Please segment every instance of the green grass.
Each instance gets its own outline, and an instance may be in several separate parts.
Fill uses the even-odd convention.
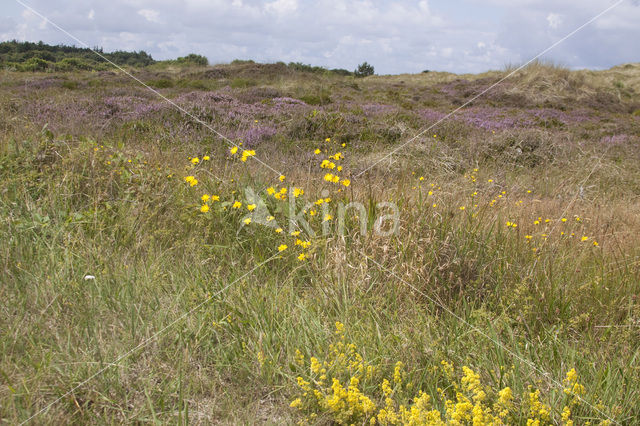
[[[422,124],[408,109],[389,117],[371,119],[360,128],[339,109],[350,78],[295,76],[269,84],[286,96],[325,86],[335,109],[294,116],[283,133],[257,147],[257,157],[287,174],[286,183],[306,189],[301,199],[314,201],[328,188],[332,202],[361,201],[367,210],[367,234],[360,233],[357,219],[347,216],[345,233],[313,237],[307,260],[299,261],[295,239],[259,225],[239,226],[246,212],[232,209],[231,202],[244,199],[244,188],[282,187],[275,176],[252,159],[244,163],[230,157],[226,146],[172,112],[157,118],[90,124],[59,122],[55,131],[42,131],[36,120],[28,121],[28,106],[4,97],[0,157],[0,261],[3,269],[0,290],[0,420],[11,425],[31,418],[32,423],[248,423],[287,424],[302,421],[327,425],[345,418],[348,407],[334,412],[321,402],[305,399],[296,377],[310,378],[309,358],[330,359],[336,321],[345,324],[344,342],[353,342],[364,361],[376,367],[373,376],[362,379],[360,389],[376,403],[376,413],[386,405],[380,385],[385,378],[392,382],[397,361],[405,364],[403,380],[391,396],[395,405],[411,406],[420,389],[431,396],[432,407],[443,413],[464,365],[479,374],[489,400],[505,387],[513,389],[514,405],[507,423],[525,424],[531,415],[527,401],[530,386],[541,391],[542,402],[551,408],[549,422],[560,423],[563,408],[569,405],[576,425],[608,419],[624,425],[640,420],[639,327],[638,163],[637,123],[622,115],[613,117],[633,139],[620,147],[605,147],[596,133],[591,139],[579,139],[585,128],[484,131],[452,124],[399,152],[394,163],[382,162],[342,191],[323,181],[314,148],[328,146],[345,154],[343,175],[366,168],[396,145],[376,130],[404,123],[408,135]],[[389,238],[372,235],[377,202],[393,200],[400,210],[399,231]],[[76,96],[138,90],[132,82],[115,79],[101,88],[73,85],[74,90],[50,89],[60,105]],[[396,77],[359,80],[362,93],[348,92],[360,103],[384,100]],[[563,391],[565,374],[574,367],[586,392],[574,405]],[[258,77],[234,76],[235,64],[227,83],[232,94],[265,82]],[[514,141],[537,141],[530,156],[506,149]],[[289,206],[268,196],[267,203],[281,222]],[[220,195],[207,214],[199,212],[202,193]],[[329,373],[346,387],[353,371],[335,366]],[[344,149],[338,145],[350,134],[371,134],[371,139],[353,138]],[[14,74],[4,91],[11,93],[24,76]],[[441,361],[455,364],[455,377],[446,377]],[[194,167],[188,158],[206,154],[213,158]],[[294,398],[304,398],[303,410],[289,407]],[[194,174],[200,182],[193,189],[183,179]],[[296,349],[305,357],[303,365],[296,364]],[[282,242],[290,247],[274,259]],[[320,230],[320,212],[311,222]],[[194,90],[181,82],[174,90]],[[316,388],[330,394],[330,384]],[[322,141],[332,136],[333,146]]]

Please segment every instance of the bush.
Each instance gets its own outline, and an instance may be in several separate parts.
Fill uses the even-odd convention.
[[[204,56],[192,53],[184,57],[178,57],[176,61],[178,63],[182,64],[186,64],[202,66],[206,66],[210,63],[208,63],[208,59]]]
[[[170,88],[174,87],[174,83],[173,80],[167,79],[160,79],[156,80],[153,80],[148,83],[151,86],[155,88]]]
[[[74,90],[78,88],[78,86],[79,86],[77,81],[65,81],[63,82],[62,83],[62,87],[70,90]]]
[[[32,58],[19,65],[21,71],[29,71],[33,72],[40,71],[44,71],[51,67],[54,63],[38,58]]]
[[[309,105],[316,105],[320,106],[325,105],[331,103],[331,99],[327,91],[322,91],[316,94],[307,94],[298,98]]]
[[[366,62],[360,64],[354,72],[355,77],[363,77],[370,76],[374,74],[374,67]]]
[[[236,89],[241,88],[245,88],[249,87],[254,86],[257,84],[254,80],[243,78],[236,78],[231,81],[230,87]]]
[[[110,53],[103,52],[101,48],[97,47],[93,49],[61,45],[54,46],[43,43],[19,42],[15,40],[0,43],[0,65],[19,64],[15,68],[20,71],[40,71],[44,69],[52,69],[66,71],[80,69],[106,69],[107,59],[119,65],[138,66],[146,66],[155,63],[154,59],[144,51],[136,52],[130,52],[118,51]],[[44,60],[56,66],[51,67],[35,60]],[[78,62],[63,63],[66,59]],[[102,55],[103,57],[96,56],[96,52]]]
[[[63,71],[86,70],[90,70],[95,69],[97,64],[95,62],[92,64],[88,62],[81,59],[75,58],[65,58],[55,64],[56,70]]]
[[[331,69],[330,71],[335,74],[343,76],[350,76],[354,74],[352,72],[345,69]]]
[[[325,69],[325,68],[317,66],[313,66],[308,64],[304,64],[299,62],[290,62],[288,65],[289,68],[295,71],[303,72],[316,73],[323,73],[328,70]]]

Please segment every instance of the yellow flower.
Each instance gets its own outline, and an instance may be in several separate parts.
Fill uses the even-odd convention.
[[[314,152],[315,155],[316,153],[316,155],[321,153],[321,150],[320,149],[316,149]]]
[[[242,207],[242,203],[239,201],[235,201],[232,206],[233,208],[238,209]]]
[[[332,218],[333,217],[329,214],[326,214],[323,220],[323,221],[327,222],[325,221],[330,221]]]
[[[266,190],[269,195],[273,195],[275,193],[275,189],[272,187],[268,187],[270,188],[266,188],[268,189]]]
[[[245,225],[249,225],[251,222],[251,218],[246,218],[245,220],[244,218],[244,223]]]
[[[218,195],[213,195],[212,194],[211,199],[212,202],[219,201],[220,199]]]
[[[280,182],[283,182],[285,179],[285,175],[280,175],[279,178]]]
[[[337,334],[344,334],[345,328],[344,324],[338,321],[336,321],[335,324],[336,331],[334,332]]]
[[[275,217],[273,216],[268,216],[266,220],[269,221],[271,221],[275,219]]]
[[[237,153],[238,149],[238,148],[239,147],[235,146],[231,148],[230,151],[231,154],[234,155]]]
[[[192,181],[195,179],[194,176],[188,176],[184,178],[186,182],[190,183]]]
[[[241,161],[246,162],[248,157],[255,156],[255,151],[253,150],[243,150],[242,155]]]
[[[328,168],[328,164],[331,163],[327,160],[325,159],[321,162],[320,167],[323,168]]]
[[[464,206],[462,206],[458,208],[462,211],[464,211],[466,207]]]
[[[598,247],[596,246],[600,246],[599,245],[597,241],[593,241],[593,246]]]
[[[567,221],[567,219],[566,218],[562,218],[561,220],[563,223]]]
[[[297,408],[301,406],[302,404],[302,402],[300,398],[297,398],[290,403],[290,407],[293,408]]]
[[[341,184],[346,187],[350,186],[350,182],[351,183],[349,179],[346,179],[342,180]]]
[[[327,173],[326,175],[325,173],[324,179],[325,181],[330,182],[333,180],[333,174],[329,173]]]
[[[195,157],[191,159],[191,163],[195,165],[199,163],[200,161],[198,157]]]
[[[205,213],[209,211],[209,206],[206,204],[205,204],[201,206],[200,211],[203,213]]]
[[[420,181],[423,181],[424,179],[423,175],[422,177],[421,175],[419,178]]]
[[[294,188],[293,193],[293,194],[295,198],[299,197],[299,196],[304,194],[304,190],[300,188]]]
[[[498,402],[503,405],[506,405],[512,400],[513,396],[512,391],[510,387],[505,387],[505,388],[498,392]]]
[[[404,364],[400,361],[398,361],[395,366],[394,371],[394,375],[393,379],[396,384],[400,384],[402,381],[402,370],[404,366]]]
[[[274,231],[277,233],[282,233],[283,231],[283,229],[282,228],[278,228]]]
[[[208,161],[210,160],[210,156],[206,155],[204,157],[203,155],[203,159],[204,161]]]
[[[206,203],[210,198],[211,197],[207,194],[203,194],[205,195],[202,195],[201,200]]]
[[[249,211],[253,211],[256,207],[256,204],[249,204],[248,206],[247,204],[247,208]]]
[[[278,251],[281,252],[287,249],[289,247],[285,244],[281,244],[278,248]]]
[[[196,186],[198,184],[198,180],[194,178],[194,179],[189,182],[191,187]]]
[[[331,138],[327,138],[326,137],[325,142],[331,142]]]
[[[299,259],[297,260],[303,261],[306,257],[307,256],[303,253],[299,253],[301,254],[297,257]]]
[[[588,240],[589,238],[587,236],[583,236],[581,239],[582,242],[583,240],[583,242]]]
[[[300,231],[292,231],[290,235],[293,236],[295,236],[296,237],[300,235]]]

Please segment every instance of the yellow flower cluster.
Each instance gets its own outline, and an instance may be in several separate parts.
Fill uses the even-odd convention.
[[[340,173],[343,169],[342,166],[335,163],[346,158],[342,152],[337,152],[334,154],[330,155],[326,158],[322,160],[320,164],[320,168],[324,169],[335,170]],[[327,182],[331,183],[340,184],[345,187],[350,186],[351,182],[348,178],[341,178],[340,176],[333,173],[326,173],[323,179]],[[316,155],[322,152],[319,148],[314,151]],[[326,138],[325,142],[330,144],[332,142],[330,138]],[[346,144],[342,144],[343,148]]]
[[[578,375],[575,369],[573,368],[567,372],[563,383],[565,387],[564,390],[565,394],[572,396],[572,405],[578,402],[581,396],[585,394],[585,387],[578,382]]]
[[[298,237],[300,232],[296,230],[297,234],[291,234],[295,239],[291,241],[281,241],[275,246],[279,252],[288,251],[300,261],[306,261],[310,256],[311,242]],[[335,148],[334,142],[328,137],[325,141],[326,147],[315,149],[314,154],[320,154],[329,152],[321,162],[320,167],[336,172],[341,172],[344,167],[337,164],[345,158],[343,151]],[[265,189],[268,195],[278,201],[287,202],[300,198],[304,198],[305,192],[303,188],[294,186],[274,185]],[[324,206],[319,209],[315,206],[331,202],[331,198],[326,196],[317,200],[312,208],[304,208],[302,213],[309,216],[311,224],[316,226],[333,220],[333,213]],[[241,142],[229,149],[229,159],[240,159],[243,163],[256,154],[254,150],[243,148]],[[214,209],[213,203],[220,200],[220,196],[207,194],[200,194],[201,203],[198,208],[201,213],[207,214]],[[244,208],[243,201],[236,199],[222,201],[215,212],[232,211],[240,211]],[[208,155],[189,157],[189,164],[186,170],[198,169],[202,167],[204,163],[212,158]],[[351,181],[333,174],[325,180],[341,185],[338,192],[351,185]],[[251,214],[241,219],[243,225],[249,225],[253,223],[261,223]],[[191,175],[184,178],[190,187],[195,187],[199,182],[195,176]],[[257,205],[250,202],[246,206],[248,211],[253,214],[259,210]],[[274,227],[275,233],[284,236],[284,230],[279,227]],[[275,216],[266,216],[266,222],[275,221]],[[285,175],[279,175],[278,180],[283,183],[286,179]],[[302,249],[294,254],[292,248],[298,248]],[[284,211],[287,209],[275,208],[279,211]],[[237,191],[231,191],[232,196]],[[345,147],[344,143],[340,146]]]
[[[542,424],[546,423],[549,419],[550,413],[550,406],[543,404],[540,400],[540,390],[533,391],[532,387],[530,385],[529,389],[528,398],[529,414],[530,418],[528,419],[527,424]]]
[[[311,356],[307,364],[304,354],[298,349],[295,353],[295,364],[302,374],[297,377],[298,393],[289,405],[307,416],[302,423],[322,417],[335,424],[424,425],[472,425],[476,426],[513,424],[522,422],[524,417],[531,426],[561,422],[565,425],[573,426],[571,406],[564,406],[559,417],[554,417],[550,406],[542,402],[541,391],[531,387],[520,399],[516,399],[511,388],[494,389],[482,383],[481,374],[464,365],[458,373],[452,363],[442,360],[440,368],[442,375],[437,375],[438,367],[432,367],[427,370],[433,373],[434,384],[444,379],[444,386],[437,388],[435,400],[423,390],[413,391],[413,383],[406,379],[412,377],[401,361],[396,362],[388,377],[382,373],[387,369],[380,365],[372,365],[365,361],[354,344],[345,342],[345,327],[343,323],[335,322],[335,341],[330,344],[325,360]],[[579,384],[577,372],[573,369],[568,372],[565,380],[566,392],[571,395],[584,394],[584,387]]]
[[[242,162],[246,162],[248,158],[255,156],[256,154],[255,150],[245,150],[243,149],[241,153],[241,158],[240,158]],[[234,156],[238,153],[239,149],[239,146],[234,146],[230,149],[230,153],[233,157]]]

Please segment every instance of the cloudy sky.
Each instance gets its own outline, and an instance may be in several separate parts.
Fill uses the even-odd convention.
[[[145,50],[157,59],[168,59],[194,52],[207,56],[211,63],[228,62],[236,58],[251,59],[262,62],[291,61],[351,70],[364,61],[374,64],[377,74],[419,72],[425,69],[458,72],[479,72],[525,62],[601,12],[618,0],[267,0],[21,0],[90,46],[101,46],[106,50]],[[624,62],[640,62],[640,1],[626,0],[609,12],[559,45],[543,57],[573,68],[607,68]],[[14,0],[0,0],[2,4],[0,19],[0,40],[15,39],[80,45]]]

